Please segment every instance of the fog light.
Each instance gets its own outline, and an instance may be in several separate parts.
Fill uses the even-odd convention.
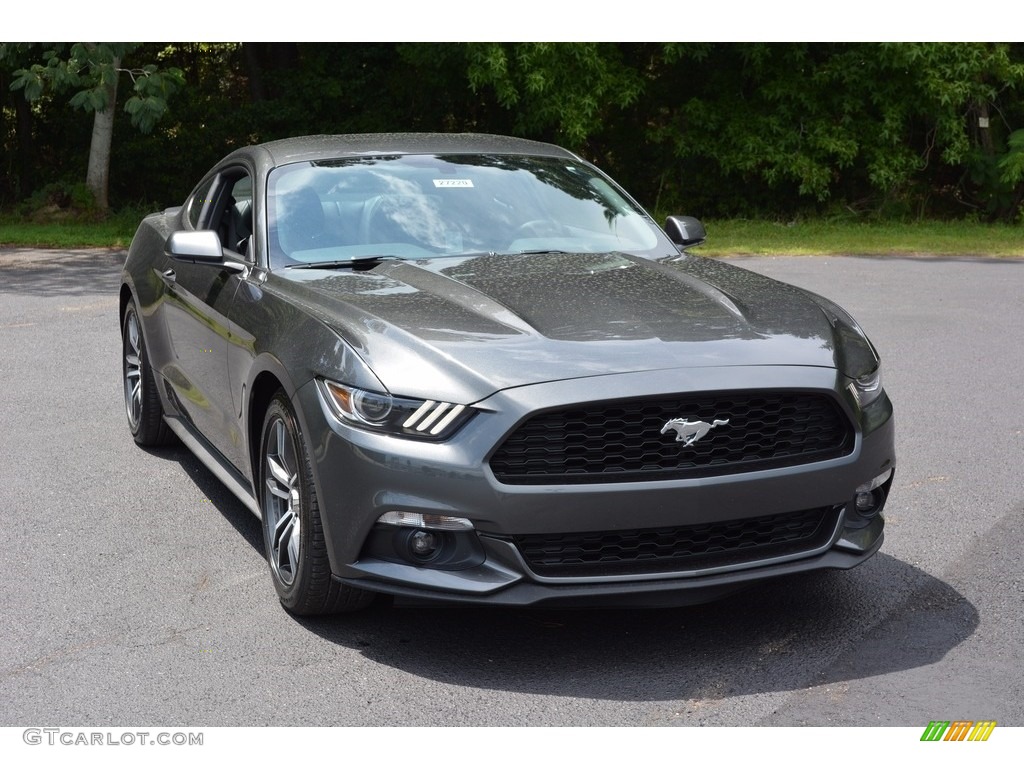
[[[857,512],[862,515],[868,515],[877,507],[878,503],[874,492],[862,492],[856,494],[855,503]]]
[[[861,485],[855,489],[854,505],[856,513],[864,519],[869,519],[878,514],[884,504],[886,495],[884,486],[892,476],[892,469],[888,469],[868,482]]]
[[[411,554],[415,557],[421,559],[425,559],[434,555],[438,549],[439,543],[437,536],[429,531],[425,530],[415,530],[408,538],[408,546]]]

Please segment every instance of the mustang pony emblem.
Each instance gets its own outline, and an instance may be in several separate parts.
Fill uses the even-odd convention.
[[[676,431],[676,442],[684,442],[684,447],[688,447],[703,437],[714,427],[727,425],[730,421],[716,419],[711,423],[703,421],[691,421],[687,419],[677,418],[669,421],[661,428],[661,435],[671,430]]]

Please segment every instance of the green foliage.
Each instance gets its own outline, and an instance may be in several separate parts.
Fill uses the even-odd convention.
[[[1007,139],[1008,151],[997,161],[1000,173],[999,180],[1005,184],[1015,186],[1024,182],[1024,128],[1010,134]]]
[[[468,78],[471,89],[478,94],[491,89],[501,107],[516,112],[516,131],[524,135],[553,133],[556,139],[574,146],[582,145],[590,136],[601,129],[609,111],[628,107],[638,99],[644,87],[642,75],[624,62],[620,48],[614,44],[584,43],[468,43]]]
[[[110,86],[116,84],[122,73],[132,80],[133,93],[125,102],[124,110],[131,116],[131,123],[144,133],[149,133],[158,121],[167,111],[169,97],[185,83],[182,70],[173,67],[162,69],[151,63],[136,69],[122,67],[123,60],[138,47],[138,43],[75,43],[70,45],[59,44],[44,51],[42,57],[43,61],[14,71],[10,89],[23,91],[25,98],[30,101],[39,101],[48,90],[57,93],[74,91],[69,102],[72,107],[89,112],[106,110]]]
[[[184,76],[181,70],[173,67],[161,71],[155,64],[149,64],[139,69],[126,71],[133,81],[133,94],[126,100],[124,109],[131,117],[131,122],[144,133],[150,133],[161,118],[167,113],[170,96],[184,84]]]
[[[94,196],[83,182],[57,181],[45,185],[37,190],[16,208],[19,215],[37,222],[79,220],[87,221],[97,218],[98,212]]]
[[[103,110],[110,78],[120,78],[117,149],[111,161],[111,193],[118,203],[158,200],[160,205],[178,204],[208,166],[237,146],[291,135],[408,130],[510,133],[562,144],[605,167],[646,206],[706,217],[736,215],[791,220],[807,218],[954,217],[1018,221],[1024,200],[1024,43],[351,43],[77,44],[0,44],[0,141],[6,175],[0,173],[0,203],[20,191],[78,174],[83,160],[74,150],[88,143],[88,127],[68,117],[76,110]]]
[[[1024,57],[1018,45],[965,43],[863,44],[741,44],[703,46],[690,55],[685,48],[666,48],[654,57],[651,114],[660,108],[662,119],[647,123],[647,140],[670,149],[680,164],[697,168],[714,180],[715,194],[700,194],[698,204],[723,212],[754,214],[753,205],[791,215],[801,210],[824,211],[837,197],[853,209],[888,210],[899,200],[933,206],[935,210],[983,210],[993,217],[1011,217],[1021,190],[999,188],[1006,180],[984,168],[1000,151],[1005,135],[1024,121],[1019,91],[1024,81]],[[662,84],[682,81],[696,85],[674,102]],[[691,196],[682,186],[667,192],[681,201]],[[740,206],[727,202],[727,194],[741,199]]]
[[[106,92],[107,86],[117,78],[117,61],[134,46],[127,44],[106,44],[76,43],[71,45],[59,44],[42,52],[42,62],[15,71],[11,89],[24,91],[25,98],[31,101],[38,101],[48,89],[58,93],[70,90],[76,91],[70,100],[71,106],[89,111],[101,111],[106,108],[107,97]]]

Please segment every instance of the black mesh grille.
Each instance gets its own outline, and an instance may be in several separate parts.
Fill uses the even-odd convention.
[[[841,508],[828,507],[734,521],[688,526],[588,533],[518,536],[513,539],[532,571],[542,576],[563,577],[599,576],[681,571],[733,566],[741,563],[807,552],[827,545],[834,531]]]
[[[517,428],[491,457],[490,466],[499,481],[510,484],[619,482],[708,476],[782,467],[839,457],[851,452],[855,438],[851,427],[834,400],[824,394],[792,392],[692,394],[668,399],[595,403],[536,415]],[[677,441],[675,431],[661,432],[671,419],[729,423],[717,425],[688,447]]]

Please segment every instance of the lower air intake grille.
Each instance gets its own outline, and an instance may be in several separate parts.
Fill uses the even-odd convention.
[[[541,576],[560,577],[600,576],[683,571],[732,566],[777,557],[789,556],[818,549],[830,542],[842,507],[827,507],[740,520],[688,526],[570,534],[516,536],[513,541],[533,572]]]

